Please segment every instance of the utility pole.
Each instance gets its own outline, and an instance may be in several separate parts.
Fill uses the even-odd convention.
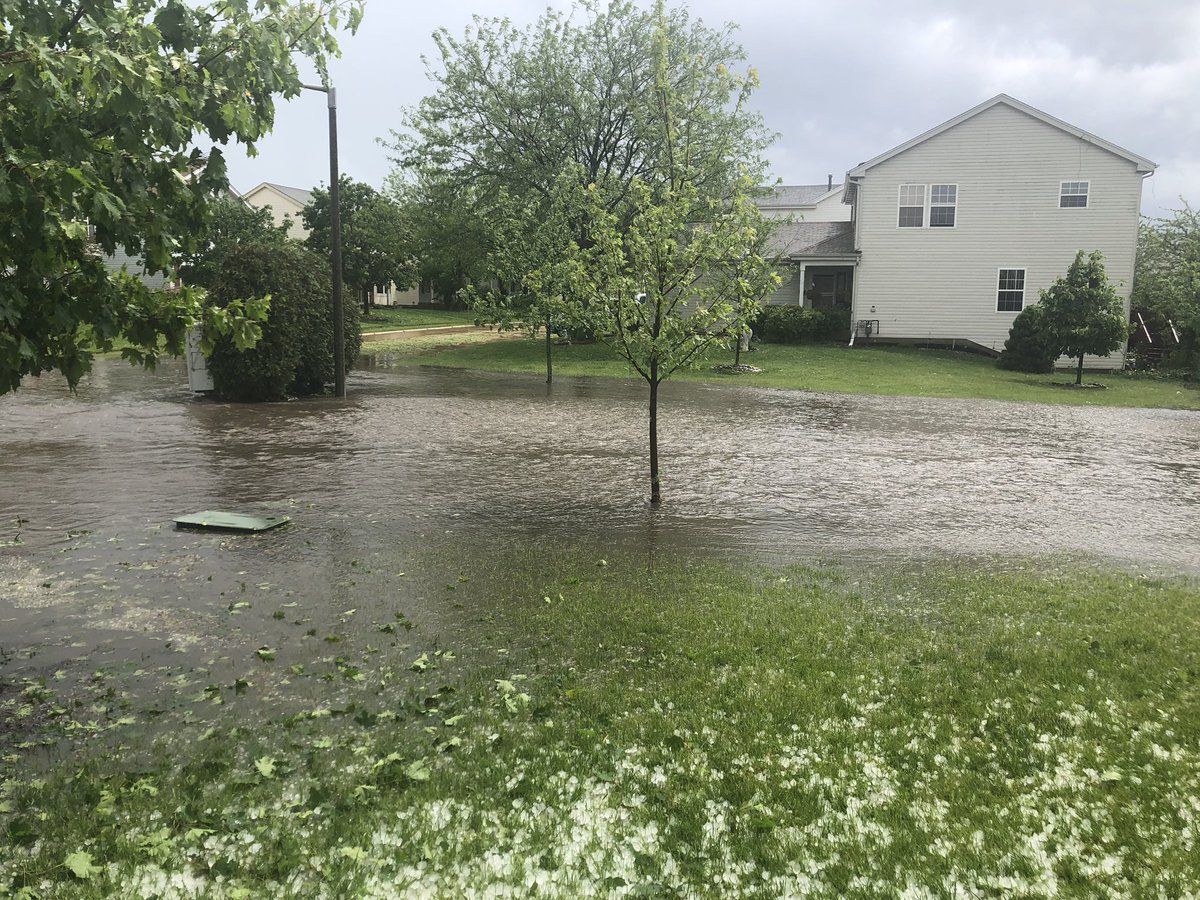
[[[333,281],[333,323],[335,396],[340,399],[346,398],[343,285],[342,270],[342,238],[340,216],[340,179],[337,144],[336,89],[328,86],[302,85],[306,89],[326,93],[329,113],[331,230]]]

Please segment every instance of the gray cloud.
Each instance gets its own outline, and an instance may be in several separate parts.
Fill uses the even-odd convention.
[[[763,85],[755,101],[770,128],[781,135],[770,155],[775,175],[790,183],[820,182],[831,172],[838,181],[848,168],[918,134],[1002,91],[1159,163],[1161,169],[1146,183],[1144,211],[1151,214],[1177,206],[1179,196],[1200,205],[1200,97],[1200,4],[1170,0],[1139,4],[1106,0],[1014,0],[1003,5],[931,0],[845,3],[758,0],[738,5],[712,0],[691,2],[692,14],[712,25],[736,20],[749,63],[759,70]],[[430,6],[372,0],[360,34],[343,42],[345,55],[331,67],[339,92],[341,169],[354,177],[379,185],[390,169],[384,148],[375,141],[400,124],[402,107],[415,104],[430,88],[419,56],[435,51],[430,35],[439,25],[459,34],[475,13],[529,23],[545,8],[545,3],[448,0]],[[231,181],[242,190],[267,180],[307,187],[328,180],[323,102],[310,94],[281,107],[275,133],[260,145],[260,155],[252,160],[230,152]]]

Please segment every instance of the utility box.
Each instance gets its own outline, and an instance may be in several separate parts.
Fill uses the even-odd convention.
[[[206,393],[214,390],[214,385],[212,377],[207,367],[207,361],[200,348],[202,330],[200,326],[195,326],[188,332],[186,342],[186,355],[189,386],[192,391],[198,393]]]

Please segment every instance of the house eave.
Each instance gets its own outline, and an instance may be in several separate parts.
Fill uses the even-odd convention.
[[[1152,174],[1157,167],[1154,162],[1020,101],[1006,94],[1000,94],[867,161],[861,163],[847,172],[847,180],[860,179],[865,176],[868,170],[930,139],[995,106],[1003,104],[1078,138],[1134,163],[1137,173]]]

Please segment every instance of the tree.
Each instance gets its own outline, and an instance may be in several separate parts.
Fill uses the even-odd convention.
[[[276,400],[319,393],[333,378],[333,324],[329,311],[329,287],[331,279],[328,260],[293,241],[248,243],[230,249],[222,256],[211,285],[213,303],[223,306],[240,298],[270,296],[270,308],[259,342],[251,349],[240,351],[228,337],[215,340],[209,365],[217,395],[226,399],[251,402]],[[357,306],[346,307],[345,331],[345,356],[350,361],[356,357],[362,341]]]
[[[0,393],[16,389],[23,377],[58,368],[73,387],[91,365],[90,338],[108,345],[119,335],[131,343],[124,353],[132,362],[153,365],[162,340],[168,352],[182,353],[184,332],[199,318],[218,319],[194,290],[155,296],[135,279],[110,276],[97,251],[112,253],[119,246],[143,258],[149,272],[169,271],[173,254],[193,252],[210,213],[211,200],[228,187],[220,146],[205,154],[193,145],[200,136],[221,146],[235,140],[252,147],[273,125],[275,98],[298,95],[301,83],[293,54],[310,57],[324,77],[327,57],[338,53],[334,32],[344,21],[353,32],[361,19],[362,0],[219,2],[203,4],[187,0],[0,0],[0,220],[6,223],[0,231]]]
[[[230,195],[214,200],[202,242],[192,252],[181,253],[177,259],[177,268],[181,279],[188,285],[210,289],[221,271],[225,255],[239,247],[249,245],[280,245],[287,241],[288,225],[276,225],[269,208],[255,208]]]
[[[997,363],[999,368],[1014,371],[1043,374],[1053,372],[1055,361],[1058,355],[1058,348],[1052,335],[1048,332],[1044,317],[1045,308],[1038,303],[1024,308],[1016,317]]]
[[[1140,229],[1138,251],[1132,294],[1132,305],[1146,311],[1154,319],[1159,333],[1166,333],[1173,324],[1180,337],[1180,344],[1172,355],[1179,364],[1200,367],[1200,214],[1185,203],[1182,209],[1173,211],[1172,217],[1144,221]]]
[[[1101,251],[1087,253],[1081,249],[1065,275],[1039,294],[1043,320],[1058,354],[1078,359],[1075,384],[1082,384],[1084,355],[1108,356],[1128,338],[1128,325],[1124,305],[1105,273]]]
[[[634,182],[656,183],[672,149],[663,130],[656,95],[659,62],[665,67],[667,81],[693,83],[691,100],[705,119],[705,128],[692,131],[696,159],[706,159],[691,175],[700,197],[722,195],[739,176],[739,165],[751,160],[760,168],[761,154],[771,139],[758,116],[737,99],[730,72],[745,59],[728,26],[715,30],[691,19],[685,8],[644,10],[629,0],[583,0],[570,15],[549,11],[534,25],[522,30],[503,19],[476,18],[461,40],[442,30],[435,34],[440,57],[428,72],[436,87],[406,119],[407,133],[395,135],[396,162],[420,180],[437,184],[443,196],[456,198],[466,213],[486,231],[487,273],[499,280],[501,290],[476,292],[481,314],[505,324],[524,325],[532,332],[557,318],[586,322],[585,300],[560,290],[561,281],[551,277],[546,265],[587,240],[587,221],[561,206],[563,173],[569,173],[579,191],[594,185],[592,200],[616,215],[622,229],[631,221],[635,203],[631,193]],[[665,33],[666,54],[656,48],[660,31]],[[535,290],[528,277],[538,270],[540,287]]]
[[[359,291],[364,314],[369,314],[371,293],[374,285],[394,283],[404,290],[416,283],[417,265],[413,256],[406,218],[396,201],[369,186],[342,175],[339,184],[342,239],[342,271],[344,281]],[[329,189],[316,188],[312,201],[301,213],[310,234],[305,242],[311,250],[328,254],[331,248],[331,206]]]
[[[598,332],[648,384],[650,503],[658,506],[662,501],[658,443],[658,401],[660,384],[675,372],[698,361],[709,348],[741,335],[758,312],[760,299],[781,282],[764,253],[765,223],[750,197],[754,182],[746,178],[739,191],[724,198],[702,199],[683,168],[667,187],[657,192],[640,180],[633,182],[634,216],[626,227],[598,199],[591,208],[590,247],[573,246],[569,255],[578,293],[590,298]]]
[[[706,350],[744,332],[758,311],[761,298],[781,282],[765,250],[770,228],[750,196],[760,179],[761,161],[741,147],[724,144],[718,132],[722,122],[739,114],[757,82],[753,71],[742,77],[720,67],[714,79],[709,61],[700,56],[678,60],[661,0],[655,10],[656,25],[651,59],[654,142],[663,149],[652,168],[629,182],[626,202],[616,206],[595,182],[578,192],[570,176],[559,181],[559,192],[568,198],[556,205],[574,210],[584,225],[583,239],[572,242],[561,265],[551,261],[530,280],[535,292],[551,295],[564,289],[587,300],[598,332],[648,384],[650,504],[662,503],[658,445],[658,397],[660,384],[675,372],[698,361]],[[549,290],[538,283],[549,270]]]

